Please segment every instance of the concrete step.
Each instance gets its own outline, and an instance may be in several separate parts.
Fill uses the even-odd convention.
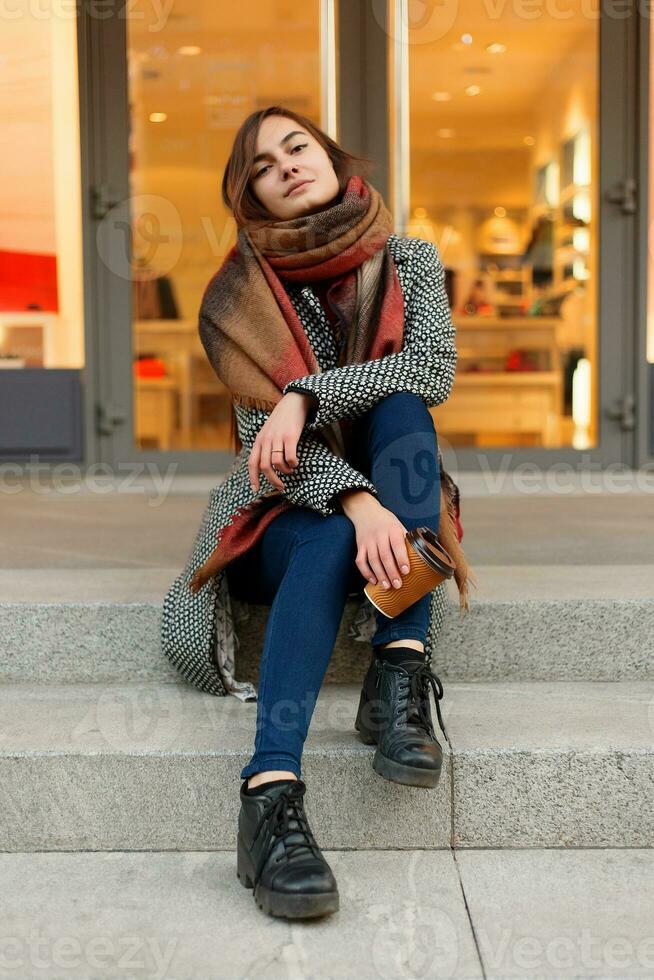
[[[438,788],[407,787],[383,779],[370,766],[374,748],[363,744],[353,728],[360,685],[325,685],[320,692],[305,748],[302,772],[308,786],[307,809],[321,845],[328,848],[385,849],[468,847],[649,847],[654,839],[654,682],[516,681],[447,684],[441,706],[451,745],[443,740],[444,771]],[[0,815],[0,850],[234,850],[240,770],[252,754],[257,704],[205,695],[186,685],[144,682],[125,684],[0,685],[0,777],[4,797]]]
[[[289,921],[265,916],[236,878],[234,853],[0,853],[0,878],[12,901],[11,931],[2,944],[5,975],[53,980],[113,980],[135,976],[172,980],[232,980],[236,977],[310,977],[322,980],[354,976],[363,980],[418,977],[433,978],[567,980],[588,976],[619,980],[651,977],[653,964],[651,926],[654,916],[654,851],[639,849],[472,850],[323,851],[339,883],[339,911],[320,920]]]
[[[450,607],[441,633],[438,672],[448,680],[606,680],[654,678],[654,566],[579,566],[554,569],[550,566],[489,566],[476,569],[479,588],[472,591],[470,612],[460,618],[456,585],[449,584]],[[3,570],[0,574],[0,636],[0,680],[29,683],[179,681],[179,676],[160,651],[160,620],[162,599],[179,570],[170,568],[147,569]],[[348,629],[357,605],[348,602],[325,682],[356,683],[363,677],[370,653],[369,645],[349,640]],[[241,644],[238,656],[239,679],[257,682],[260,655],[269,607],[251,606],[251,617],[236,621]]]

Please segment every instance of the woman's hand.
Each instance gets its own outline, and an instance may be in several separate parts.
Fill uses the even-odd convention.
[[[378,579],[384,588],[390,588],[390,582],[396,588],[401,587],[402,575],[408,573],[410,566],[405,538],[407,530],[394,513],[383,506],[377,499],[367,492],[341,496],[341,502],[344,512],[352,521],[355,527],[358,550],[356,558],[356,565],[363,576],[375,585]]]
[[[259,475],[262,471],[271,483],[283,491],[284,486],[280,478],[273,469],[273,465],[289,475],[298,464],[297,455],[297,444],[305,424],[308,412],[314,400],[311,395],[298,392],[288,392],[275,407],[258,433],[249,456],[248,463],[250,483],[255,491],[259,491]],[[272,450],[284,449],[284,455]]]

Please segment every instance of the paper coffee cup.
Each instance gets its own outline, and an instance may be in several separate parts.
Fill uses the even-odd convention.
[[[364,589],[364,593],[370,602],[382,613],[389,618],[394,618],[444,581],[454,576],[454,564],[450,556],[440,543],[435,533],[426,525],[405,533],[410,570],[403,576],[400,588],[390,587],[386,590],[379,581],[375,584],[367,583]]]

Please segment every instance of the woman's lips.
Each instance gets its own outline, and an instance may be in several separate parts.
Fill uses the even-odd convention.
[[[312,182],[308,180],[297,186],[292,190],[291,190],[287,196],[292,196],[296,193],[300,191]]]

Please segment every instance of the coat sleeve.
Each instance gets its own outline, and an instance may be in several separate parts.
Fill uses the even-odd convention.
[[[307,432],[306,426],[298,440],[297,451],[298,465],[290,475],[279,471],[279,475],[284,485],[284,497],[295,505],[311,508],[326,516],[335,513],[344,513],[337,495],[347,489],[361,488],[378,497],[378,493],[374,484],[344,459],[332,452],[318,433]],[[271,413],[263,410],[235,406],[238,430],[245,455],[249,456],[257,434]],[[265,475],[260,474],[260,488],[275,489]]]
[[[319,374],[305,376],[289,382],[283,389],[284,394],[294,390],[314,396],[314,405],[309,413],[305,428],[312,431],[341,418],[353,419],[363,414],[389,394],[399,391],[409,391],[416,394],[430,407],[439,405],[448,398],[454,381],[457,357],[455,342],[455,332],[445,286],[445,271],[437,248],[433,243],[419,239],[419,244],[412,255],[409,276],[410,285],[405,296],[405,320],[404,343],[401,351],[378,359],[331,369]]]

